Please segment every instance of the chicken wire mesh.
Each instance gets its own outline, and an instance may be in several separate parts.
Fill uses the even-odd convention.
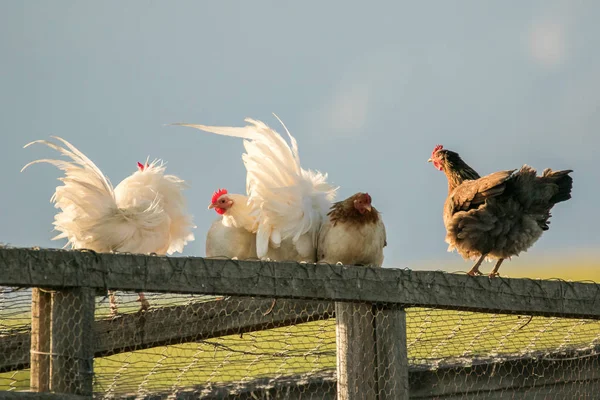
[[[29,390],[29,358],[31,322],[31,290],[27,289],[0,287],[0,390]]]
[[[386,369],[397,361],[376,350],[382,334],[392,338],[384,350],[394,355],[398,349],[399,326],[386,311],[394,306],[300,300],[273,299],[146,293],[151,308],[141,311],[137,293],[117,292],[118,315],[112,315],[107,295],[95,297],[93,386],[94,398],[197,398],[214,399],[237,398],[276,398],[331,399],[337,396],[338,371],[336,365],[342,348],[351,367],[342,373],[359,378],[347,384],[363,398],[377,398],[374,394],[396,389],[398,377]],[[600,321],[590,320],[445,310],[413,307],[406,309],[406,338],[411,398],[598,398],[600,377]],[[0,391],[30,391],[31,289],[3,288],[0,292]],[[77,339],[76,315],[81,312],[74,300],[72,306],[66,306],[64,342],[71,346]],[[391,381],[383,382],[373,378],[376,369]],[[369,359],[371,350],[373,359],[368,363],[356,365],[351,361]],[[340,345],[340,334],[349,339],[346,348]],[[356,328],[353,332],[339,333],[342,322],[347,329]],[[336,311],[338,326],[336,346]]]
[[[141,397],[158,394],[191,393],[202,398],[221,398],[225,395],[238,395],[271,389],[285,381],[305,380],[314,375],[327,379],[326,369],[335,363],[335,340],[333,310],[327,303],[305,301],[295,302],[278,299],[273,306],[273,300],[242,297],[216,297],[149,294],[147,298],[152,308],[146,313],[135,312],[126,316],[114,318],[110,321],[115,327],[133,323],[139,336],[132,341],[131,351],[97,358],[95,366],[95,390],[109,397],[125,394],[134,394]],[[109,328],[112,340],[122,344],[126,338]],[[124,294],[119,297],[125,302],[135,303],[135,296]],[[305,392],[318,383],[309,381],[298,389]]]
[[[600,321],[594,320],[502,314],[490,314],[460,311],[415,308],[409,310],[408,338],[407,343],[409,355],[411,398],[438,398],[442,396],[454,396],[451,398],[513,398],[568,399],[599,398],[600,368]]]

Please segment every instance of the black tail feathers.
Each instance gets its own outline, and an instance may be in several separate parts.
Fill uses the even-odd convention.
[[[543,171],[542,177],[555,184],[558,186],[558,191],[550,200],[551,203],[554,204],[568,200],[572,197],[571,194],[573,182],[573,178],[568,174],[574,171],[571,170],[553,171],[549,168]]]

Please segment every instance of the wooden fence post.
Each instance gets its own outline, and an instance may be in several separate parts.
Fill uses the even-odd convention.
[[[50,331],[51,309],[51,293],[39,288],[32,288],[31,330],[30,359],[31,364],[30,375],[30,387],[33,392],[46,392],[49,390],[50,366]]]
[[[54,292],[52,296],[51,347],[52,359],[51,366],[51,390],[55,392],[91,396],[93,392],[93,368],[94,346],[93,332],[95,301],[95,289],[80,287]]]
[[[375,322],[375,337],[377,353],[377,367],[378,389],[379,399],[386,399],[409,400],[408,364],[407,349],[407,337],[406,314],[405,310],[391,305],[391,308],[378,306],[374,306]]]
[[[406,342],[406,322],[404,310],[397,308],[386,308],[376,305],[361,303],[348,303],[336,302],[337,376],[337,400],[408,400],[408,372]]]
[[[375,340],[373,333],[373,322],[372,305],[364,303],[352,303],[336,302],[335,307],[336,322],[337,366],[337,400],[376,400],[376,392],[375,367],[376,363]]]

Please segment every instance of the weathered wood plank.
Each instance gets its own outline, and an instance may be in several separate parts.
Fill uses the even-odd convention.
[[[31,360],[30,358],[31,336],[30,332],[20,332],[1,336],[0,337],[0,373],[1,373],[29,368]]]
[[[537,353],[526,355],[521,358],[501,361],[492,359],[479,361],[471,366],[439,364],[435,370],[426,370],[421,366],[410,366],[409,377],[411,398],[418,399],[490,399],[510,398],[527,399],[549,398],[554,399],[587,398],[594,399],[600,391],[600,345],[584,350],[571,350],[554,353]],[[197,399],[200,393],[207,399],[238,399],[277,398],[276,394],[290,394],[290,399],[335,399],[336,383],[334,371],[329,370],[300,376],[288,376],[272,378],[262,378],[250,381],[225,383],[182,388],[176,391],[176,399]],[[0,392],[0,398],[15,399],[49,400],[61,398],[77,400],[85,397],[74,396],[64,397],[55,394],[45,393]],[[144,396],[134,393],[113,394],[115,398],[135,398],[153,400],[173,398],[173,391],[162,392],[158,391]]]
[[[512,398],[529,400],[538,399],[569,399],[576,398],[597,399],[600,386],[600,345],[586,350],[574,350],[555,353],[531,354],[519,359],[501,361],[489,359],[471,366],[455,365],[442,365],[434,370],[424,370],[423,366],[417,367],[413,366],[409,372],[410,392],[410,399],[485,399],[490,400]],[[252,381],[236,382],[182,388],[175,392],[155,392],[146,396],[140,396],[136,393],[115,394],[115,398],[134,398],[153,400],[176,398],[181,399],[195,399],[199,397],[216,400],[281,398],[292,399],[336,399],[336,375],[330,370],[307,375],[257,379]]]
[[[43,250],[0,248],[0,285],[38,287],[88,287],[162,292],[311,299],[385,303],[393,303],[405,306],[415,306],[484,312],[600,319],[600,284],[534,280],[477,277],[433,271],[421,271],[329,265],[207,259],[195,257],[172,257],[119,254],[98,254],[80,251]]]
[[[411,399],[485,399],[490,400],[512,398],[531,400],[536,399],[569,399],[576,398],[597,399],[600,386],[600,345],[586,350],[575,350],[557,353],[531,354],[519,359],[501,361],[489,359],[471,366],[455,365],[442,365],[434,370],[424,370],[423,366],[410,368],[409,377]],[[199,397],[212,400],[281,398],[298,399],[336,399],[336,377],[333,371],[327,370],[310,375],[263,378],[250,381],[225,383],[182,388],[175,392],[156,392],[146,396],[136,397],[136,393],[116,394],[115,398],[135,398],[151,400],[168,399],[175,397],[179,399],[195,399]]]
[[[52,292],[51,336],[50,387],[51,392],[91,396],[93,385],[93,360],[94,356],[93,341],[93,333],[95,298],[95,291],[90,288],[76,288]]]
[[[91,399],[91,396],[86,396],[72,395],[61,393],[44,393],[4,391],[0,391],[0,399],[5,400],[84,400]]]
[[[96,331],[99,339],[96,349],[96,356],[105,356],[117,353],[172,344],[178,344],[237,334],[276,328],[333,317],[333,305],[329,303],[310,301],[278,301],[270,314],[263,315],[271,306],[272,300],[232,297],[227,299],[181,306],[159,308],[140,315],[129,315],[113,320],[105,320],[97,323]]]
[[[373,305],[364,303],[336,302],[336,328],[337,386],[338,400],[377,400],[376,347],[374,329]]]
[[[287,375],[270,378],[261,378],[239,382],[216,383],[210,384],[201,384],[191,387],[180,388],[179,390],[163,392],[159,391],[144,396],[137,393],[115,394],[115,399],[164,400],[170,399],[187,400],[195,400],[200,398],[206,400],[254,400],[258,399],[283,400],[336,400],[335,371],[329,370],[324,370],[307,374]]]
[[[409,384],[408,375],[409,371],[407,345],[406,313],[405,310],[397,307],[374,306],[375,328],[375,338],[377,361],[377,378],[378,400],[409,400]]]
[[[30,379],[30,387],[33,392],[45,392],[49,391],[50,383],[50,350],[51,338],[50,331],[51,311],[51,294],[43,289],[37,288],[33,288],[32,292],[31,329],[31,351],[30,362],[31,366]],[[24,359],[15,353],[13,348],[12,356],[17,359]],[[24,350],[29,347],[20,347]],[[0,342],[4,339],[0,337]],[[13,344],[18,342],[13,341]]]
[[[337,390],[339,400],[408,400],[408,367],[406,333],[406,313],[402,308],[392,306],[337,302],[336,304]]]
[[[410,371],[410,389],[411,399],[436,399],[441,397],[452,399],[466,398],[489,399],[509,398],[528,399],[550,398],[555,399],[588,398],[597,398],[600,381],[600,344],[587,349],[552,352],[539,352],[508,360],[480,360],[470,366],[456,365],[444,365],[435,370]]]
[[[327,319],[334,316],[334,303],[302,300],[278,300],[272,312],[266,316],[262,314],[269,309],[272,301],[268,299],[259,299],[232,297],[225,300],[156,308],[142,314],[124,314],[114,319],[110,318],[94,321],[94,357],[101,357],[128,351],[138,350],[172,344],[180,344],[234,334],[239,334]],[[0,372],[23,369],[29,367],[29,332],[0,337],[0,354],[11,354],[10,358],[0,360]]]

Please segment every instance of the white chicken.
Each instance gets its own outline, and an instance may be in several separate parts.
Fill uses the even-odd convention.
[[[247,202],[247,197],[242,195],[230,194],[224,189],[220,189],[213,193],[208,209],[214,209],[221,217],[214,221],[207,234],[206,241],[206,257],[221,257],[244,260],[251,259],[257,259],[256,244],[256,218],[250,215]]]
[[[242,228],[256,236],[256,254],[258,258],[285,261],[315,262],[317,238],[319,230],[335,197],[337,189],[328,184],[326,174],[301,168],[298,151],[297,142],[280,120],[291,142],[291,146],[275,131],[262,122],[247,118],[245,127],[221,127],[181,123],[173,125],[186,126],[221,135],[243,138],[246,152],[242,157],[247,171],[247,196],[236,194],[230,194],[223,190],[214,193],[210,206],[223,217],[214,223],[207,238],[207,253],[213,255],[222,255],[233,254],[240,250],[224,251],[232,246],[239,247],[239,242],[232,241],[228,235],[234,235],[232,228]],[[228,241],[219,245],[219,251],[214,249],[218,240]],[[253,249],[247,248],[247,252],[252,253]],[[231,229],[226,233],[222,233],[226,229]]]
[[[65,176],[58,179],[63,182],[63,186],[58,186],[51,200],[60,211],[55,215],[54,228],[61,233],[52,240],[67,238],[67,246],[76,249],[88,249],[97,252],[116,252],[170,254],[183,251],[184,246],[190,241],[194,241],[192,216],[186,213],[186,203],[182,190],[187,187],[184,181],[173,175],[164,175],[165,169],[163,162],[159,160],[144,164],[138,163],[138,170],[118,184],[114,190],[110,181],[92,161],[67,141],[59,137],[53,137],[66,147],[44,140],[34,141],[24,146],[27,147],[35,143],[42,143],[59,152],[72,160],[40,159],[27,164],[22,171],[34,163],[50,163],[65,172]],[[117,314],[117,309],[114,293],[110,291],[111,314]],[[144,311],[149,305],[143,293],[139,293],[139,300]]]

